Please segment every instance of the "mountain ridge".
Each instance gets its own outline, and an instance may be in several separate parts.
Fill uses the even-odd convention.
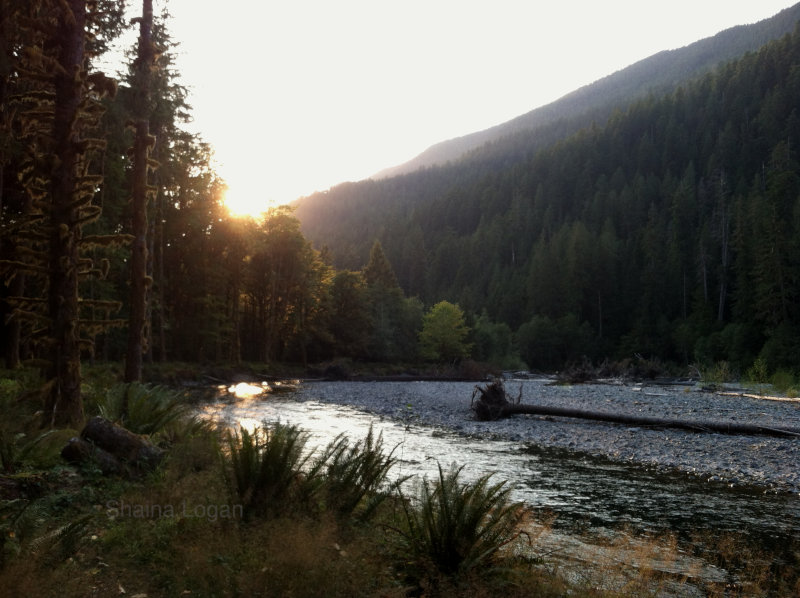
[[[596,120],[605,119],[622,103],[628,103],[651,93],[665,93],[687,80],[713,69],[717,65],[756,50],[768,42],[792,31],[795,25],[800,19],[800,2],[756,23],[734,26],[680,48],[661,51],[570,92],[558,99],[492,127],[436,143],[407,162],[383,169],[369,179],[379,180],[413,172],[419,169],[458,160],[487,144],[527,131],[534,132],[560,119],[568,121],[567,132],[572,133]]]
[[[596,119],[574,133],[559,119],[533,132],[523,131],[482,146],[458,160],[383,179],[343,184],[302,199],[294,209],[303,233],[335,269],[361,273],[377,240],[394,271],[402,292],[417,309],[445,300],[458,305],[477,327],[474,359],[496,361],[496,355],[518,356],[527,366],[551,371],[567,364],[642,356],[675,363],[707,365],[722,362],[742,372],[759,360],[770,370],[796,368],[800,347],[800,164],[796,148],[800,146],[800,27],[736,59],[726,61],[668,91],[622,102],[604,120]],[[392,328],[385,329],[381,338],[392,338]],[[398,319],[397,334],[408,328]]]

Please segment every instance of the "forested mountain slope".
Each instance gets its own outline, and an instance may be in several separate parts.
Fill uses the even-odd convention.
[[[467,153],[489,143],[524,132],[537,139],[537,146],[542,147],[595,121],[603,123],[615,107],[651,93],[664,93],[690,78],[705,72],[722,62],[734,59],[792,31],[800,16],[800,3],[756,24],[737,26],[679,49],[663,51],[579,89],[553,102],[499,125],[436,144],[406,163],[385,169],[372,178],[379,179],[415,171],[421,168],[457,160]]]
[[[520,146],[511,159],[505,152],[476,155],[469,160],[380,181],[346,184],[300,201],[296,212],[308,237],[318,246],[328,246],[337,267],[360,268],[374,239],[379,239],[406,292],[430,302],[445,298],[515,330],[523,359],[531,365],[551,367],[573,357],[643,354],[688,361],[725,359],[744,366],[760,354],[774,367],[799,365],[800,301],[800,170],[796,153],[800,142],[800,30],[661,96],[652,95],[616,112],[604,126],[593,125],[536,153],[525,149],[525,136],[517,135],[509,147]]]

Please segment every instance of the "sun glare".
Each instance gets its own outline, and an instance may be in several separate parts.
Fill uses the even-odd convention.
[[[269,209],[270,205],[269,201],[263,198],[258,190],[236,187],[232,186],[229,182],[225,195],[224,203],[229,213],[235,217],[245,217],[257,218]]]

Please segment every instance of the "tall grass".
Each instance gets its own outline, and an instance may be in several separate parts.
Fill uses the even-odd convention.
[[[416,497],[403,501],[402,523],[399,529],[401,554],[406,555],[405,570],[414,578],[434,577],[441,574],[450,577],[457,577],[471,571],[490,567],[496,562],[500,549],[520,537],[519,525],[526,513],[522,504],[511,502],[509,498],[510,488],[503,482],[491,484],[491,474],[483,476],[473,483],[463,483],[459,478],[464,467],[451,467],[446,473],[439,464],[437,480],[432,482],[426,479],[420,483]]]

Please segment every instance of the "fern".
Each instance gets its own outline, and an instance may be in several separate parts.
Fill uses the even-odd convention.
[[[504,482],[491,484],[491,474],[483,476],[473,483],[464,484],[458,479],[464,467],[452,467],[446,474],[439,464],[439,478],[434,483],[424,479],[419,486],[417,496],[410,500],[402,500],[404,528],[398,530],[401,539],[400,546],[407,568],[419,575],[434,575],[459,576],[471,570],[491,566],[496,560],[500,549],[520,536],[519,525],[524,515],[524,506],[509,500],[510,489]]]
[[[242,426],[239,432],[227,431],[227,454],[223,455],[223,471],[231,494],[241,502],[245,515],[262,514],[284,510],[289,504],[289,500],[298,489],[303,468],[311,455],[303,452],[309,436],[294,425],[276,423],[255,429],[252,433]]]
[[[100,415],[121,425],[131,431],[138,434],[152,435],[158,433],[188,415],[188,408],[179,393],[164,387],[136,383],[114,385],[98,403],[98,407]]]
[[[87,513],[79,516],[65,524],[40,536],[32,541],[29,546],[30,552],[41,558],[62,561],[74,555],[84,538],[87,527],[94,514]]]
[[[382,435],[375,436],[371,425],[366,437],[352,445],[342,433],[336,437],[327,447],[316,462],[324,472],[324,494],[327,507],[344,516],[350,516],[359,509],[359,518],[368,519],[388,494],[384,489],[390,469],[396,461],[393,449],[388,455],[384,454]],[[391,485],[400,485],[401,481]]]

